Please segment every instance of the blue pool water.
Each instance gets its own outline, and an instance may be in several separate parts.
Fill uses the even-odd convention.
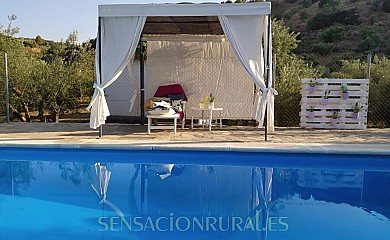
[[[341,154],[263,153],[172,151],[157,151],[74,149],[0,148],[0,239],[151,239],[205,240],[224,239],[241,240],[264,239],[286,240],[297,239],[338,239],[342,240],[363,239],[390,240],[390,155],[345,155]]]

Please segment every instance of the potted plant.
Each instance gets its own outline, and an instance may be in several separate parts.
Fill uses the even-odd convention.
[[[308,117],[309,115],[309,119],[314,119],[315,114],[314,113],[314,107],[313,106],[309,106],[311,107],[307,110],[309,113]]]
[[[336,111],[335,110],[331,116],[331,124],[332,126],[336,126],[338,121],[337,118],[338,120],[338,112]]]
[[[342,99],[345,100],[347,100],[349,98],[348,87],[347,89],[347,84],[341,84]]]
[[[210,108],[214,108],[215,97],[210,93],[209,97],[207,98],[208,102],[208,107]]]
[[[327,105],[329,101],[328,99],[330,92],[330,90],[326,91],[325,90],[324,97],[322,100],[322,103],[323,105]]]
[[[314,93],[315,87],[317,85],[319,85],[319,83],[315,81],[314,83],[313,80],[310,80],[309,84],[308,82],[309,88],[309,93]]]
[[[352,111],[353,111],[352,114],[353,119],[358,119],[359,115],[359,113],[363,107],[364,106],[361,106],[357,103],[353,106]]]

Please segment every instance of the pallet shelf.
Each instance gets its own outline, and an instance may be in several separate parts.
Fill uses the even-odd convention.
[[[368,97],[369,91],[369,79],[329,79],[325,78],[319,79],[312,79],[306,78],[302,80],[301,98],[300,126],[304,128],[309,127],[327,129],[365,129],[367,125]],[[352,116],[352,109],[356,103],[362,107],[358,118],[354,119]],[[345,100],[342,97],[341,86],[343,85],[347,86],[349,98]],[[338,116],[336,125],[331,125],[332,114],[337,111]],[[314,88],[314,92],[310,93],[309,88],[309,82],[318,83]],[[324,104],[322,101],[326,91],[331,91],[328,95],[328,103]],[[314,111],[314,118],[310,118],[309,110],[311,107]]]

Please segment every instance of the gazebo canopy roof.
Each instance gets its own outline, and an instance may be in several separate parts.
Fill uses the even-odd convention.
[[[143,29],[142,34],[188,34],[201,35],[205,34],[216,35],[224,34],[217,16],[222,15],[248,15],[271,14],[271,2],[255,2],[257,3],[237,4],[126,4],[104,5],[99,5],[99,17],[114,17],[137,16],[148,16],[147,20]]]

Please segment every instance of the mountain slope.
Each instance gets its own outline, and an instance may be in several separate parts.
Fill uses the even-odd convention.
[[[345,59],[365,56],[368,52],[390,55],[390,14],[384,6],[388,0],[322,0],[315,2],[308,0],[272,0],[273,17],[285,20],[287,26],[293,31],[300,32],[299,39],[301,42],[295,53],[309,55],[313,54],[334,56]]]

